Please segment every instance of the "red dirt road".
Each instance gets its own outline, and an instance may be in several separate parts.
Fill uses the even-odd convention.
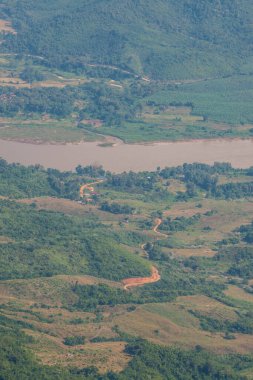
[[[143,285],[157,282],[159,281],[161,277],[156,267],[152,266],[152,270],[151,275],[150,277],[130,278],[122,280],[122,284],[124,285],[124,289],[127,290],[131,287],[143,286]],[[84,198],[84,193],[86,189],[91,192],[95,191],[93,186],[102,182],[104,182],[104,180],[98,180],[92,183],[86,184],[85,184],[80,187],[80,198]],[[155,225],[153,229],[153,231],[160,235],[161,235],[168,236],[158,231],[157,230],[162,222],[162,220],[158,218],[155,221]]]
[[[95,191],[93,186],[100,183],[104,182],[104,180],[98,180],[92,183],[85,184],[80,187],[80,198],[83,198],[84,197],[84,193],[85,189],[86,189],[91,192]]]
[[[130,278],[122,280],[123,286],[124,284],[124,289],[127,290],[131,287],[133,287],[144,286],[142,285],[158,282],[161,278],[161,277],[157,268],[153,266],[152,267],[152,272],[150,277],[136,278]],[[167,238],[167,235],[158,231],[158,229],[162,222],[162,219],[158,218],[155,221],[155,226],[153,227],[153,231],[157,234],[166,238]],[[145,245],[144,243],[141,247],[143,249]]]
[[[155,224],[156,223],[153,229],[153,231],[159,235],[164,237],[167,238],[167,235],[159,231],[158,230],[159,227],[162,223],[162,219],[158,218],[155,220]]]
[[[156,267],[152,266],[152,273],[150,277],[136,278],[130,278],[122,280],[123,285],[125,290],[129,289],[131,287],[143,286],[143,285],[157,282],[159,281],[161,277]]]

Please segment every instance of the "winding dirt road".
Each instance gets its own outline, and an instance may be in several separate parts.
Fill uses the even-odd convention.
[[[142,285],[158,282],[161,278],[161,277],[158,270],[155,266],[151,266],[151,276],[149,277],[130,278],[124,279],[122,281],[123,286],[124,284],[124,289],[127,290],[131,287],[144,286]],[[98,180],[91,183],[85,184],[80,187],[80,198],[84,198],[84,194],[85,190],[92,192],[94,191],[94,186],[97,184],[104,182],[104,180],[100,179],[102,180]],[[153,231],[161,236],[167,237],[168,236],[158,231],[158,229],[162,222],[162,219],[158,218],[155,221],[155,226],[153,227]],[[141,248],[144,249],[145,245],[146,244],[142,244]]]
[[[158,218],[155,220],[155,225],[153,229],[153,231],[157,234],[166,238],[167,238],[167,235],[159,231],[158,230],[159,227],[162,223],[162,219]]]
[[[95,191],[94,190],[94,186],[97,184],[104,182],[104,180],[100,179],[102,180],[98,180],[92,183],[85,184],[80,187],[80,198],[83,198],[84,197],[84,193],[86,189],[91,192]]]
[[[144,286],[142,285],[158,282],[161,278],[161,277],[157,268],[153,266],[152,267],[152,273],[150,277],[131,278],[126,279],[122,280],[123,286],[124,284],[124,289],[127,290],[131,287]]]
[[[152,266],[152,270],[151,275],[150,277],[136,278],[130,278],[122,280],[123,286],[124,284],[124,289],[127,290],[131,287],[134,287],[143,286],[143,285],[157,282],[161,279],[161,275],[159,273],[158,269],[154,266]],[[158,229],[162,222],[162,218],[157,218],[155,221],[155,226],[153,227],[153,231],[160,236],[167,238],[167,235],[158,231]],[[141,245],[141,247],[144,251],[145,244],[145,243]]]

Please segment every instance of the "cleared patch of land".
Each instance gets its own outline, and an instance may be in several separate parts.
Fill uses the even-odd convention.
[[[188,218],[197,214],[201,214],[199,221],[195,223],[184,231],[179,231],[170,233],[170,236],[178,242],[176,248],[209,248],[213,249],[213,244],[223,239],[230,237],[234,234],[234,230],[244,224],[247,224],[251,222],[253,213],[253,204],[251,199],[245,200],[243,202],[239,200],[224,200],[202,199],[200,203],[192,202],[176,202],[170,209],[165,211],[164,215],[174,218],[183,216]]]
[[[236,334],[236,339],[232,341],[225,340],[222,333],[211,333],[204,331],[197,327],[198,321],[185,309],[186,305],[184,305],[187,300],[179,300],[177,306],[168,304],[167,309],[165,306],[153,305],[149,311],[149,306],[144,306],[138,307],[136,311],[128,315],[123,314],[115,319],[116,323],[125,331],[131,334],[140,336],[150,340],[155,343],[170,345],[176,344],[182,347],[186,347],[191,348],[198,344],[206,348],[222,353],[227,352],[249,353],[253,347],[253,340],[251,335]],[[222,303],[219,307],[213,304],[213,300],[205,299],[206,305],[195,305],[201,310],[205,309],[210,314],[214,316],[220,316],[223,312],[226,319],[228,314],[224,311],[224,306]],[[189,299],[190,303],[189,308],[193,309],[192,300]]]
[[[89,343],[84,345],[80,345],[75,348],[68,348],[58,341],[56,339],[45,337],[41,334],[32,334],[32,335],[38,343],[30,346],[34,351],[36,356],[46,365],[56,365],[64,367],[73,367],[82,368],[92,366],[96,366],[101,374],[109,371],[118,372],[122,371],[127,365],[130,359],[130,357],[124,353],[125,346],[125,342],[115,342]]]
[[[194,256],[199,257],[213,257],[216,253],[215,251],[209,248],[202,247],[204,248],[183,248],[179,249],[175,248],[169,250],[170,252],[176,256],[182,257],[186,257],[185,258]]]
[[[58,143],[63,144],[69,142],[78,142],[82,140],[93,141],[96,137],[77,128],[75,119],[65,119],[59,120],[46,117],[40,119],[28,119],[6,118],[0,118],[0,138],[3,139],[37,144],[46,143]]]
[[[16,32],[14,28],[12,27],[11,22],[4,20],[0,19],[0,32],[10,33],[12,34],[16,34]]]
[[[226,295],[232,298],[238,299],[241,300],[248,302],[253,302],[253,294],[247,292],[241,288],[238,287],[233,285],[230,285],[226,291],[224,292],[225,294]]]

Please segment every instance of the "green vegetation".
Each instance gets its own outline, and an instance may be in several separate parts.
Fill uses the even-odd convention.
[[[64,344],[68,346],[72,346],[83,345],[85,342],[85,337],[81,336],[69,336],[71,337],[66,337],[64,340]]]
[[[49,136],[48,141],[79,141],[85,136],[91,138],[101,139],[101,135],[112,135],[118,137],[127,142],[177,140],[183,139],[251,137],[253,132],[252,123],[253,118],[251,105],[252,95],[252,78],[248,75],[235,76],[200,82],[175,84],[174,82],[169,84],[158,81],[145,82],[139,78],[122,79],[117,82],[100,77],[92,77],[75,79],[74,74],[63,72],[64,77],[49,70],[47,81],[38,80],[31,85],[27,83],[20,83],[25,63],[17,57],[13,69],[2,67],[4,78],[7,74],[8,83],[0,88],[0,113],[2,117],[15,118],[6,121],[9,129],[2,129],[0,136],[11,138],[21,138],[22,129],[26,139],[36,140],[36,136],[40,137],[39,129],[34,134],[32,128],[24,130],[23,120],[26,120],[26,127],[36,119],[44,118],[40,123],[41,129],[46,127],[50,121],[49,116],[59,119],[55,136]],[[63,122],[68,124],[61,140],[59,135],[64,132],[60,127]],[[46,69],[42,66],[33,65],[42,75]],[[1,60],[0,62],[0,87],[1,85]],[[17,77],[13,79],[14,71]]]
[[[133,214],[134,210],[134,208],[128,205],[121,205],[117,203],[114,202],[110,204],[107,202],[105,202],[101,204],[101,210],[104,211],[110,212],[114,214]]]
[[[251,354],[252,316],[252,213],[252,195],[249,191],[245,199],[245,186],[252,183],[252,169],[234,169],[227,163],[217,163],[213,166],[197,164],[161,169],[152,172],[112,174],[97,166],[77,167],[75,172],[61,172],[54,170],[44,170],[41,166],[27,167],[7,163],[2,159],[0,195],[6,198],[0,201],[0,244],[1,250],[0,321],[5,343],[0,359],[5,379],[16,379],[21,372],[24,380],[39,372],[38,378],[86,379],[93,380],[157,378],[186,379],[249,379],[253,366]],[[162,277],[159,281],[135,288],[123,289],[123,283],[107,280],[121,281],[125,279],[150,276],[151,266],[155,266]],[[95,196],[91,205],[80,199],[79,189],[82,184],[94,183],[98,179],[104,180],[94,185]],[[235,353],[227,356],[213,354],[216,350]],[[68,358],[66,369],[62,369],[62,357]],[[229,293],[231,283],[238,292]],[[163,222],[153,231],[159,217]],[[172,348],[166,345],[172,341]],[[173,347],[174,342],[179,348]]]
[[[1,334],[0,363],[1,378],[7,380],[14,379],[12,380],[18,379],[31,380],[35,378],[40,380],[49,379],[58,379],[56,380],[64,379],[68,380],[70,375],[68,370],[64,371],[63,369],[49,367],[40,365],[36,360],[32,353],[26,349],[25,345],[32,342],[33,339],[21,332],[18,327],[13,327],[13,321],[6,319],[4,325],[1,317],[1,324],[0,328]],[[73,379],[78,379],[78,377],[73,376]]]
[[[249,361],[247,364],[247,358],[236,358],[223,357],[219,358],[216,356],[211,356],[201,350],[201,346],[190,353],[185,351],[154,346],[145,342],[144,344],[132,344],[127,347],[127,352],[137,357],[130,363],[130,368],[125,371],[125,377],[118,376],[120,380],[126,379],[130,377],[133,379],[146,379],[148,375],[152,378],[169,379],[223,379],[244,379],[236,373],[238,368],[249,365]],[[239,359],[238,363],[235,362]],[[229,358],[231,361],[229,364]]]
[[[234,247],[220,251],[217,257],[217,261],[225,262],[229,264],[228,273],[233,276],[237,276],[242,277],[248,279],[252,278],[253,272],[252,262],[253,258],[253,247],[238,247],[234,246]]]
[[[110,306],[114,306],[121,303],[126,304],[133,302],[137,299],[129,293],[127,293],[121,289],[113,288],[106,285],[101,284],[96,286],[94,285],[75,285],[73,289],[74,293],[78,296],[78,303],[73,306],[80,310],[88,311],[92,311],[96,310],[98,306],[108,305]]]
[[[239,4],[236,0],[223,2],[214,6],[212,2],[202,0],[179,3],[172,0],[168,1],[160,0],[155,4],[150,1],[138,4],[132,1],[119,3],[114,0],[83,4],[81,1],[73,2],[62,0],[42,4],[38,1],[34,0],[29,4],[24,0],[17,2],[13,0],[4,2],[3,10],[17,31],[17,35],[8,34],[5,39],[5,48],[23,54],[31,54],[35,56],[42,57],[47,65],[59,67],[63,69],[85,72],[86,65],[92,63],[99,65],[113,65],[137,74],[146,74],[155,79],[187,79],[195,77],[206,77],[229,74],[242,67],[245,71],[251,57],[250,42],[251,32],[249,28],[252,7],[249,1],[245,0]],[[177,26],[180,19],[180,28]],[[241,51],[245,52],[242,57]]]
[[[194,216],[189,218],[183,217],[178,217],[172,220],[170,217],[165,219],[162,224],[161,223],[160,229],[167,232],[172,231],[182,231],[186,229],[190,226],[197,222],[200,219],[201,215],[199,214],[195,214]]]
[[[0,201],[1,213],[1,234],[11,240],[10,242],[1,246],[1,266],[2,270],[0,274],[1,279],[42,277],[43,276],[52,276],[58,274],[90,274],[116,280],[131,276],[148,275],[150,266],[141,258],[130,253],[118,243],[117,239],[109,229],[94,221],[84,220],[79,217],[66,216],[60,213],[37,211],[31,206],[19,205],[13,202]]]
[[[74,92],[67,88],[63,89],[52,88],[14,89],[9,87],[5,88],[0,88],[0,98],[3,100],[0,104],[0,115],[11,116],[22,113],[27,114],[35,113],[40,114],[50,114],[59,117],[65,117],[69,115],[73,109],[74,97]]]
[[[240,232],[243,238],[246,242],[250,244],[253,243],[253,221],[250,225],[246,225],[242,226],[239,228],[239,232]]]
[[[74,176],[70,173],[62,173],[57,170],[53,169],[44,170],[40,165],[25,167],[18,164],[10,164],[9,166],[5,160],[1,159],[0,162],[0,196],[7,196],[11,198],[18,198],[42,196],[51,196],[66,197],[72,199],[78,197],[79,193],[80,183],[82,180],[79,176]]]
[[[157,346],[143,341],[131,339],[133,342],[127,345],[125,352],[132,357],[128,367],[124,371],[118,374],[112,372],[100,376],[95,367],[79,369],[78,368],[62,369],[55,367],[43,366],[37,362],[31,352],[25,348],[25,344],[33,339],[22,333],[17,329],[12,329],[1,327],[1,333],[2,343],[0,353],[0,363],[1,375],[3,379],[34,379],[34,375],[38,379],[63,379],[76,380],[80,379],[93,380],[104,380],[117,379],[115,380],[135,379],[158,378],[163,379],[167,378],[184,380],[189,379],[225,379],[242,380],[246,378],[240,375],[240,371],[252,367],[252,361],[250,357],[228,356],[218,356],[203,351],[200,347],[191,352]],[[80,344],[82,337],[68,337],[65,344]]]
[[[126,142],[179,140],[186,139],[233,138],[237,137],[248,138],[253,136],[252,90],[251,17],[253,10],[249,0],[239,4],[238,0],[218,2],[188,0],[179,4],[175,1],[158,0],[155,5],[150,1],[138,4],[132,1],[118,3],[114,0],[106,1],[95,1],[84,4],[80,1],[56,0],[51,4],[40,4],[38,0],[28,1],[4,0],[1,9],[3,18],[11,22],[17,34],[3,33],[3,54],[0,58],[0,114],[4,117],[8,116],[29,119],[33,116],[49,115],[71,121],[64,132],[59,123],[56,138],[52,132],[45,141],[74,142],[84,138],[97,139],[103,135],[116,136]],[[19,128],[0,129],[2,138],[36,140],[39,130]]]
[[[239,315],[239,319],[235,321],[216,319],[209,316],[202,315],[199,313],[194,312],[192,313],[200,319],[201,326],[204,330],[211,331],[216,331],[228,333],[235,333],[252,334],[253,332],[252,313],[248,312],[247,313],[243,315]]]
[[[251,380],[253,371],[253,282],[253,169],[234,169],[228,163],[216,163],[212,166],[197,163],[147,172],[113,174],[96,165],[78,166],[74,172],[62,172],[37,165],[26,167],[0,160],[0,380],[129,380]],[[108,0],[77,1],[63,0],[2,0],[1,5],[0,34],[1,40],[0,69],[0,138],[33,142],[77,142],[84,139],[101,140],[101,145],[110,146],[112,142],[103,136],[116,136],[127,142],[141,142],[209,138],[248,138],[253,136],[252,7],[250,0],[164,0],[139,2]],[[87,194],[80,194],[80,186],[90,183],[94,190],[87,187]]]
[[[162,104],[166,106],[172,104],[182,105],[191,101],[192,111],[192,115],[203,115],[206,121],[201,123],[203,128],[202,135],[208,135],[209,121],[223,122],[231,124],[219,131],[214,129],[209,132],[211,137],[233,137],[236,132],[235,124],[240,124],[238,130],[243,132],[243,123],[252,123],[253,117],[251,106],[252,92],[252,75],[244,75],[238,76],[236,75],[225,78],[212,79],[193,83],[183,83],[175,87],[171,86],[161,91],[150,97],[150,101],[156,104]],[[192,131],[194,134],[194,127]]]

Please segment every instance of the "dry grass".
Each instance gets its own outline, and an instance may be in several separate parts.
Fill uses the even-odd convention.
[[[122,287],[121,283],[104,279],[91,276],[70,275],[69,275],[57,275],[59,276],[55,276],[55,278],[62,280],[65,282],[73,284],[77,282],[81,285],[106,284],[109,286],[114,287]]]
[[[14,241],[10,238],[5,236],[1,236],[0,234],[0,244],[3,244],[12,242]]]
[[[69,142],[78,142],[84,140],[92,140],[92,134],[86,134],[75,126],[75,119],[58,120],[44,117],[43,119],[28,119],[26,120],[14,118],[2,118],[0,122],[0,138],[10,140],[37,144],[44,143],[58,143],[63,144]]]
[[[209,201],[210,209],[215,210],[216,214],[210,217],[206,217],[202,219],[203,227],[208,225],[212,228],[223,233],[230,233],[234,231],[238,227],[244,224],[247,224],[251,222],[253,213],[253,202],[247,201],[241,202],[240,200],[230,201],[219,201]]]
[[[17,77],[11,77],[9,71],[4,71],[6,72],[1,72],[0,77],[0,86],[9,86],[17,88],[39,88],[37,87],[48,88],[52,87],[59,88],[63,88],[69,85],[73,86],[77,86],[86,82],[86,80],[84,79],[76,79],[78,78],[68,79],[63,78],[61,79],[51,79],[35,82],[31,84],[22,80],[22,79],[16,76]]]
[[[86,80],[84,79],[78,79],[74,78],[72,79],[68,79],[62,78],[64,79],[51,80],[47,80],[38,82],[34,82],[31,86],[32,88],[35,87],[46,87],[44,88],[52,87],[63,88],[69,85],[73,86],[77,86],[86,82]]]
[[[192,230],[188,231],[177,232],[173,234],[173,238],[174,238],[183,245],[182,246],[182,247],[191,249],[194,248],[199,248],[208,247],[221,240],[226,236],[220,232],[215,230],[209,231],[203,231],[200,227],[200,229],[196,226],[194,226]]]
[[[176,256],[183,257],[187,258],[192,256],[201,257],[213,257],[216,253],[215,251],[209,248],[203,247],[201,248],[189,248],[175,249],[177,248],[170,249],[170,253],[171,252]]]
[[[23,199],[16,201],[24,204],[30,204],[34,203],[39,211],[40,209],[51,211],[61,212],[65,214],[72,215],[85,216],[90,219],[93,217],[98,217],[102,222],[110,224],[114,222],[117,226],[120,219],[119,215],[115,215],[110,213],[99,210],[98,207],[90,204],[85,205],[71,200],[52,197],[37,197],[35,198]],[[124,217],[122,215],[122,220]]]
[[[105,322],[96,323],[96,316],[92,313],[86,312],[72,311],[62,308],[62,304],[72,304],[77,300],[75,295],[71,290],[72,285],[77,282],[80,284],[92,284],[105,283],[111,286],[122,286],[121,284],[88,276],[57,276],[50,278],[39,278],[35,279],[2,281],[0,284],[0,303],[4,303],[6,307],[2,312],[10,318],[17,320],[25,321],[33,325],[33,330],[26,330],[27,333],[35,337],[35,342],[30,346],[40,360],[45,364],[51,365],[72,366],[82,367],[96,365],[101,372],[112,371],[120,371],[127,365],[129,358],[123,353],[125,345],[123,342],[111,342],[95,344],[90,343],[91,339],[98,336],[109,338],[113,338],[115,334],[112,330],[113,325],[110,308],[104,314]],[[64,345],[63,339],[68,336],[85,336],[86,340],[85,344],[80,346],[70,347]],[[81,319],[82,323],[72,323],[77,319]]]
[[[203,214],[210,210],[211,209],[203,208],[196,208],[196,206],[190,207],[189,208],[188,203],[183,203],[185,204],[178,203],[180,204],[175,204],[171,209],[164,212],[164,216],[173,218],[180,217],[186,217],[188,218],[198,214]]]
[[[237,315],[234,308],[224,305],[224,304],[209,297],[201,295],[197,296],[188,296],[178,297],[177,302],[188,309],[190,309],[198,311],[202,314],[225,320],[228,319],[233,321],[237,320]]]
[[[75,296],[71,290],[71,284],[65,283],[56,277],[54,278],[41,278],[25,280],[17,280],[1,281],[0,286],[0,300],[2,300],[2,297],[10,297],[14,300],[18,301],[21,300],[25,302],[29,301],[31,303],[41,303],[51,305],[61,306],[65,303],[72,303],[76,300]]]
[[[40,209],[66,213],[64,214],[82,215],[86,214],[90,209],[87,210],[87,207],[74,201],[52,197],[38,197],[36,198],[24,199],[17,201],[20,203],[26,204],[30,204],[35,203],[37,208],[37,209],[42,210]]]
[[[233,298],[249,302],[253,302],[253,294],[248,293],[241,288],[238,287],[233,285],[230,285],[226,291],[224,292],[225,294],[226,295]]]
[[[37,357],[41,360],[43,364],[50,365],[58,365],[64,367],[68,366],[81,368],[95,366],[99,369],[100,373],[104,373],[108,371],[119,372],[123,370],[127,365],[130,359],[131,358],[124,353],[125,343],[121,342],[89,343],[75,347],[68,347],[58,342],[55,338],[36,333],[32,333],[32,335],[36,341],[31,347],[34,351]]]
[[[24,81],[17,77],[0,77],[0,86],[5,87],[5,86],[19,88],[30,88],[30,84]]]
[[[114,319],[122,330],[133,335],[137,335],[141,337],[149,340],[155,343],[169,345],[177,345],[186,348],[191,348],[197,345],[200,345],[207,349],[210,349],[216,352],[225,353],[234,352],[246,354],[252,352],[253,346],[253,341],[252,336],[249,335],[237,334],[235,340],[231,341],[224,339],[222,334],[218,333],[210,333],[201,330],[197,327],[188,319],[189,326],[186,327],[172,321],[173,318],[168,316],[167,318],[156,313],[145,310],[145,305],[144,307],[140,307],[134,312],[128,315],[124,314]]]
[[[251,222],[253,213],[253,202],[250,200],[236,200],[232,201],[208,199],[201,199],[201,208],[199,208],[195,202],[180,202],[175,204],[168,210],[164,212],[164,216],[169,216],[173,218],[182,216],[189,217],[199,213],[202,215],[199,221],[191,226],[185,231],[176,232],[171,235],[183,246],[177,248],[191,248],[191,246],[210,248],[210,245],[225,238],[231,237],[235,229],[244,224],[247,224]],[[203,215],[208,211],[212,211],[213,215]]]
[[[105,284],[114,287],[122,287],[122,283],[107,280],[90,276],[72,275],[58,275],[53,277],[45,278],[26,279],[2,281],[0,283],[0,301],[2,297],[10,297],[18,300],[22,300],[50,305],[54,305],[61,306],[65,304],[71,304],[76,301],[76,297],[72,290],[72,286],[77,283],[82,285]]]
[[[166,126],[166,122],[168,127],[172,127],[176,121],[177,124],[183,125],[189,123],[195,123],[201,121],[203,121],[203,117],[199,116],[191,115],[191,109],[186,107],[169,107],[164,111],[159,112],[159,114],[155,114],[153,109],[151,108],[153,107],[147,107],[144,112],[143,115],[143,119],[149,122],[153,122],[162,123]]]
[[[120,305],[113,307],[104,307],[102,311],[102,319],[97,323],[94,313],[78,311],[70,311],[60,307],[64,301],[70,303],[75,301],[73,293],[70,293],[70,287],[77,281],[82,284],[106,283],[111,286],[121,286],[120,284],[87,276],[56,276],[52,278],[6,281],[2,282],[0,288],[0,302],[5,301],[7,307],[3,311],[8,317],[28,322],[33,324],[33,330],[25,330],[36,339],[30,346],[37,356],[44,364],[53,365],[83,367],[95,365],[99,368],[100,372],[113,371],[121,371],[128,363],[129,357],[124,354],[125,343],[121,342],[91,343],[90,340],[96,337],[112,338],[116,336],[113,326],[118,325],[120,330],[149,340],[156,343],[190,348],[198,344],[208,349],[222,353],[227,352],[250,353],[253,349],[253,341],[252,336],[244,334],[237,334],[235,340],[224,340],[223,334],[206,332],[200,329],[198,319],[191,314],[188,310],[196,310],[204,314],[218,318],[235,320],[237,316],[234,309],[206,296],[198,296],[180,297],[173,303],[156,303],[137,306],[135,311],[129,312],[126,305]],[[62,340],[68,336],[82,336],[86,338],[85,344],[73,347],[65,346]],[[72,323],[77,319],[81,319],[83,323]],[[41,307],[40,302],[52,307]]]
[[[137,306],[136,310],[129,312],[126,305],[119,305],[115,307],[104,307],[101,311],[102,318],[97,322],[93,313],[65,310],[62,305],[73,305],[77,299],[71,288],[77,282],[84,285],[102,283],[121,288],[122,284],[88,276],[78,276],[60,275],[49,278],[7,281],[0,282],[0,303],[6,303],[4,311],[9,317],[29,322],[34,325],[34,330],[26,331],[35,337],[35,342],[31,346],[37,356],[44,364],[81,367],[96,365],[102,373],[108,370],[120,371],[127,365],[129,358],[123,353],[125,344],[121,342],[91,343],[90,340],[95,337],[102,337],[111,338],[115,337],[114,326],[118,325],[120,330],[130,334],[144,338],[156,343],[168,345],[176,345],[186,348],[191,348],[198,344],[217,353],[228,353],[232,352],[246,354],[251,353],[253,349],[253,336],[246,334],[236,334],[234,340],[224,339],[224,333],[212,333],[201,330],[199,320],[191,314],[190,310],[194,310],[208,316],[222,320],[228,319],[233,321],[238,318],[234,308],[225,305],[211,298],[202,295],[183,297],[178,297],[176,301],[171,303],[155,303]],[[251,221],[253,212],[253,201],[231,201],[203,199],[201,208],[194,202],[179,202],[173,205],[171,209],[164,212],[164,216],[184,216],[189,217],[199,213],[202,214],[200,221],[194,225],[192,230],[180,232],[172,235],[181,239],[182,243],[194,243],[198,240],[203,239],[203,247],[194,249],[190,248],[170,249],[175,255],[184,257],[195,256],[204,256],[211,257],[216,253],[207,244],[216,241],[228,235],[237,227]],[[108,213],[104,213],[89,205],[85,206],[69,200],[46,197],[20,200],[24,203],[30,203],[35,202],[38,209],[53,210],[75,215],[96,215],[106,223],[114,223],[117,230],[119,217]],[[253,295],[249,294],[235,286],[230,286],[225,294],[231,297],[247,301],[253,303]],[[86,337],[86,344],[74,347],[68,347],[63,344],[63,338],[73,335],[77,336],[81,335]],[[146,216],[150,214],[153,206],[148,209],[141,202],[134,205],[144,210]],[[130,223],[123,228],[130,229],[141,215],[130,217]],[[81,318],[83,322],[79,324],[73,324],[73,319]],[[202,215],[211,210],[215,211],[213,215],[209,216]],[[210,226],[212,230],[208,232],[203,231],[204,226]],[[13,310],[12,305],[19,305],[19,311]],[[128,202],[128,198],[121,198],[120,203]],[[41,307],[41,303],[50,306],[47,308]],[[180,184],[174,183],[175,191]],[[0,123],[5,123],[7,119],[1,119]],[[150,235],[157,236],[154,232],[149,231]],[[129,196],[129,202],[135,202]]]

